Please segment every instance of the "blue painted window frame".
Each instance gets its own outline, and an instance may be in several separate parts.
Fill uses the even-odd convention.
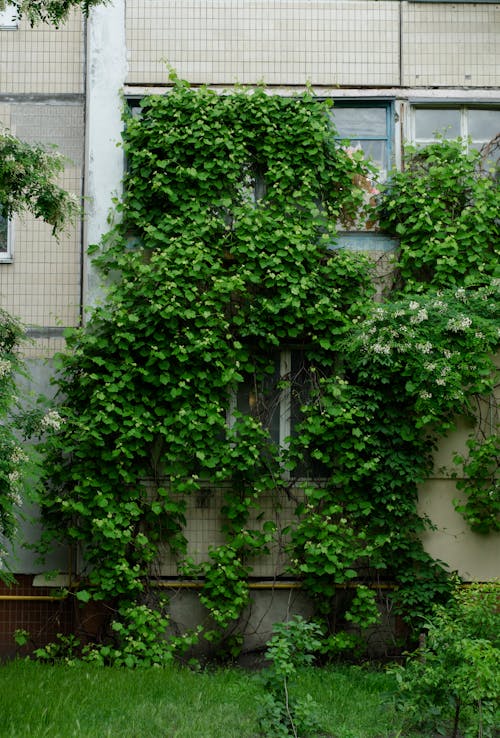
[[[352,136],[353,140],[382,141],[386,144],[385,161],[385,169],[388,173],[394,164],[394,142],[395,132],[394,99],[346,98],[337,99],[333,98],[333,106],[332,115],[334,116],[335,110],[340,108],[365,109],[370,108],[385,109],[385,136],[375,134],[371,135],[364,135],[361,137]],[[349,140],[349,136],[338,136],[339,141]]]

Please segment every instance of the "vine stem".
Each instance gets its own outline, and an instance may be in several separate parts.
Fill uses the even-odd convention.
[[[289,721],[293,732],[294,738],[298,738],[298,736],[291,712],[289,703],[289,699],[286,676],[283,680],[285,699],[285,706]]]
[[[461,705],[460,697],[459,699],[457,696],[455,708],[454,724],[453,729],[452,738],[457,738],[458,734],[459,720]]]

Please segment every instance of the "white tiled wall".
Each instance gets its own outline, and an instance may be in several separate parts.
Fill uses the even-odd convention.
[[[398,16],[400,3],[390,1],[356,0],[320,0],[306,2],[294,0],[130,0],[127,4],[127,37],[130,67],[128,83],[165,84],[168,75],[166,63],[174,68],[179,76],[193,83],[231,84],[264,82],[268,84],[365,85],[397,84],[399,80]]]
[[[80,312],[80,230],[79,223],[68,224],[67,230],[56,240],[50,226],[28,215],[21,215],[14,218],[13,263],[0,263],[0,306],[18,317],[28,326],[51,328],[78,325]],[[56,144],[60,152],[69,159],[59,183],[66,189],[80,197],[83,155],[83,105],[79,103],[67,104],[45,103],[14,103],[2,106],[3,113],[2,118],[21,139],[46,144]],[[51,337],[26,347],[24,352],[26,356],[49,355],[62,346],[61,340]]]
[[[193,83],[224,84],[265,82],[280,85],[373,86],[498,86],[500,82],[500,5],[482,4],[423,3],[362,0],[128,0],[126,14],[130,69],[127,81],[131,84],[166,84],[169,64],[179,76]]]
[[[67,23],[58,29],[51,26],[42,24],[32,29],[27,21],[21,21],[18,30],[0,30],[0,93],[49,93],[53,94],[68,93],[83,93],[84,76],[83,71],[83,21],[80,13],[73,13]]]
[[[466,4],[402,3],[402,84],[410,86],[453,86],[492,87],[500,85],[500,4]]]

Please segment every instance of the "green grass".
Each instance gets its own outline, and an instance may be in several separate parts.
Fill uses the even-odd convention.
[[[132,671],[83,665],[73,666],[51,666],[25,661],[16,661],[0,666],[0,738],[73,738],[204,738],[255,738],[259,735],[255,713],[264,689],[257,674],[234,669],[195,673],[182,668],[154,669]],[[338,738],[387,738],[399,735],[400,723],[392,708],[390,699],[395,687],[394,679],[387,674],[356,667],[332,667],[302,671],[294,689],[311,695],[318,704],[323,735]]]

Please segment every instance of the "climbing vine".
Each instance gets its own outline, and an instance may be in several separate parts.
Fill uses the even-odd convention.
[[[375,221],[373,171],[360,152],[340,146],[325,104],[310,94],[283,99],[259,88],[220,95],[205,88],[194,90],[174,77],[169,94],[144,98],[139,115],[126,114],[124,148],[128,164],[116,225],[92,254],[108,283],[106,300],[93,310],[87,327],[68,335],[68,352],[58,358],[62,425],[45,443],[47,476],[40,499],[46,523],[46,536],[82,546],[89,569],[79,599],[106,600],[117,612],[142,596],[163,545],[168,544],[182,574],[201,578],[201,598],[220,632],[236,621],[249,599],[248,580],[257,557],[266,557],[281,532],[274,511],[286,500],[295,502],[297,515],[288,524],[290,572],[301,578],[317,603],[324,633],[336,634],[350,621],[367,626],[377,618],[373,591],[368,586],[382,577],[398,584],[397,602],[406,615],[416,618],[449,587],[444,570],[424,552],[418,534],[426,524],[416,512],[417,485],[432,469],[432,447],[438,435],[452,428],[456,412],[470,412],[470,396],[491,391],[493,384],[491,354],[497,342],[492,286],[435,293],[433,279],[416,296],[396,293],[382,304],[373,303],[373,262],[365,256],[336,248],[337,227]],[[188,502],[214,489],[222,490],[221,539],[199,559],[192,558],[185,532]],[[350,595],[339,609],[336,589],[350,583]],[[290,419],[285,438],[280,424],[285,397]],[[330,649],[352,646],[352,638],[336,639]],[[407,289],[410,279],[399,265]]]
[[[21,376],[26,376],[26,369],[21,358],[21,344],[25,335],[25,329],[15,317],[0,308],[0,578],[5,579],[11,578],[8,568],[7,544],[15,538],[16,526],[28,459],[22,441],[34,431],[41,432],[58,427],[59,417],[55,411],[46,414],[41,406],[34,410],[19,401],[17,382]],[[0,125],[0,220],[4,221],[17,214],[28,212],[50,224],[55,235],[59,234],[66,224],[74,220],[79,211],[78,201],[57,184],[57,177],[64,169],[64,158],[57,152],[21,141]]]
[[[488,284],[492,277],[500,277],[498,242],[500,235],[498,212],[499,197],[498,184],[494,172],[489,177],[480,171],[480,153],[474,150],[465,152],[463,140],[453,141],[438,140],[421,150],[407,145],[403,171],[393,172],[380,209],[382,227],[396,234],[401,241],[397,264],[402,284],[407,292],[449,287]]]
[[[16,404],[15,372],[20,370],[21,364],[18,355],[19,342],[22,336],[22,326],[5,311],[0,310],[0,467],[0,578],[8,578],[7,570],[5,562],[6,544],[13,538],[16,527],[16,513],[21,503],[21,471],[26,459],[25,453],[16,437],[12,417]]]

